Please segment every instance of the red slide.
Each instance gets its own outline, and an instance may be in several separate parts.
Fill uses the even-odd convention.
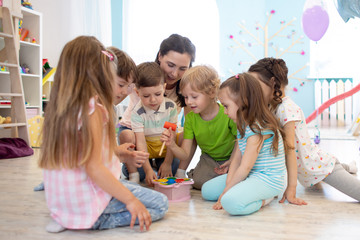
[[[351,96],[359,91],[360,91],[360,84],[359,84],[352,89],[346,92],[332,98],[328,100],[324,103],[317,109],[306,118],[306,123],[308,123],[315,119],[317,115],[321,114],[321,113],[331,105],[350,96]]]

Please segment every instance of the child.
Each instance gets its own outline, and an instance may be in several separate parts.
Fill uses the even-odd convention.
[[[286,198],[291,203],[301,205],[307,203],[301,199],[296,198],[296,193],[297,179],[304,187],[309,187],[321,181],[325,182],[351,197],[360,201],[360,180],[348,173],[351,172],[356,173],[357,169],[355,164],[350,165],[342,164],[333,156],[323,151],[316,145],[312,142],[308,133],[305,118],[301,108],[294,103],[288,96],[285,96],[285,88],[288,83],[288,69],[283,59],[267,58],[263,58],[249,68],[249,73],[257,78],[262,86],[265,99],[278,118],[285,132],[287,145],[290,146],[286,154],[286,162],[288,174],[288,185],[283,197],[280,202],[284,202]]]
[[[261,90],[260,85],[255,78],[250,75],[245,73],[231,77],[224,82],[220,87],[219,98],[225,109],[225,113],[236,122],[238,130],[238,147],[231,162],[228,174],[217,177],[205,183],[202,189],[202,195],[205,200],[217,201],[213,207],[216,210],[223,208],[232,215],[247,215],[256,212],[263,206],[268,203],[283,190],[285,173],[285,159],[283,141],[279,129],[279,124],[268,108],[262,95],[258,94]]]
[[[165,86],[164,79],[164,75],[159,65],[154,62],[146,62],[141,64],[137,67],[138,71],[139,77],[135,84],[137,89],[135,89],[141,101],[134,107],[131,117],[131,125],[135,135],[136,143],[136,147],[138,151],[150,152],[149,161],[145,161],[142,168],[138,169],[132,166],[126,165],[129,174],[124,166],[124,174],[129,176],[130,181],[138,182],[145,178],[148,185],[153,185],[152,180],[157,178],[156,174],[153,169],[153,167],[157,170],[160,177],[166,177],[173,176],[176,172],[179,163],[179,159],[173,159],[173,155],[171,151],[164,150],[161,155],[159,155],[162,144],[160,138],[165,121],[177,124],[177,105],[172,101],[164,96]]]
[[[180,159],[180,164],[176,177],[185,177],[185,172],[191,160],[189,157],[194,139],[202,151],[199,163],[195,168],[188,173],[188,176],[194,180],[193,188],[201,189],[202,185],[208,180],[227,172],[230,162],[228,161],[234,147],[234,141],[236,137],[236,125],[231,119],[224,114],[224,107],[216,102],[220,81],[217,73],[212,67],[206,66],[196,66],[186,71],[180,83],[180,89],[185,99],[186,105],[192,109],[185,117],[184,132],[184,139],[180,148],[174,141],[173,132],[169,130],[164,130],[161,140],[164,141],[176,157]]]
[[[116,61],[115,56],[108,52],[96,38],[87,36],[80,36],[66,44],[60,57],[51,94],[49,105],[45,113],[45,119],[43,131],[43,141],[39,163],[39,167],[43,168],[46,199],[53,220],[47,227],[48,232],[58,232],[67,229],[104,229],[130,225],[131,229],[136,224],[140,224],[140,230],[149,229],[151,222],[161,219],[167,210],[168,204],[166,196],[157,192],[123,181],[119,180],[121,169],[119,160],[114,156],[115,138],[114,122],[109,118],[113,112],[113,88],[115,75]]]
[[[110,53],[115,55],[117,60],[117,68],[114,87],[115,91],[115,96],[113,102],[114,106],[118,105],[121,102],[126,98],[129,93],[133,88],[133,83],[137,78],[137,71],[136,66],[134,62],[129,55],[115,47],[108,47],[107,49]],[[122,159],[125,164],[131,164],[135,167],[141,167],[146,160],[147,160],[149,156],[148,152],[134,151],[133,150],[136,146],[132,143],[124,143],[119,146],[115,147],[114,151],[117,156]],[[34,188],[34,191],[44,191],[44,186],[43,182]],[[117,124],[117,118],[114,113],[114,123]]]
[[[114,106],[115,106],[122,102],[128,95],[134,87],[134,83],[138,77],[136,66],[134,62],[130,56],[126,53],[115,47],[111,46],[106,49],[117,57],[117,68],[115,80],[115,96],[113,102]],[[124,143],[115,148],[115,153],[119,158],[123,160],[123,163],[128,164],[132,164],[136,168],[141,167],[144,163],[149,158],[149,154],[147,152],[139,151],[134,151],[135,145],[132,143]],[[114,123],[117,124],[118,121],[116,115]]]

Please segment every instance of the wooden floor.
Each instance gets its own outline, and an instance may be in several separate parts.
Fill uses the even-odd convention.
[[[68,231],[56,234],[50,234],[45,231],[45,227],[50,219],[48,210],[45,201],[44,192],[34,192],[33,187],[42,181],[41,170],[36,166],[37,155],[31,157],[7,160],[0,160],[0,239],[157,239],[246,239],[360,239],[360,204],[324,183],[308,189],[298,186],[298,196],[309,202],[308,206],[296,206],[288,204],[279,204],[276,200],[256,213],[249,216],[231,216],[224,211],[212,211],[212,203],[202,200],[200,192],[192,189],[192,200],[179,203],[170,203],[169,210],[163,220],[153,223],[149,232],[140,233],[138,227],[133,230],[127,227],[101,231]],[[359,152],[360,140],[349,137],[338,137],[342,140],[335,140],[334,134],[329,133],[329,138],[324,137],[321,142],[321,147],[337,155],[341,161],[346,162],[356,159],[359,167]]]

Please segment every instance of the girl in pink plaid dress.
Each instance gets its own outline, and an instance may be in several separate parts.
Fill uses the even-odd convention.
[[[66,44],[61,54],[54,81],[49,104],[46,109],[43,133],[43,142],[39,165],[44,171],[44,180],[46,200],[53,221],[46,227],[48,232],[58,232],[68,229],[104,229],[130,225],[131,229],[136,224],[140,224],[140,230],[149,230],[152,221],[161,220],[168,208],[168,202],[165,195],[126,181],[119,180],[121,169],[120,161],[113,152],[116,146],[114,124],[112,120],[113,108],[114,89],[117,59],[112,53],[108,52],[96,38],[87,36],[80,36]]]

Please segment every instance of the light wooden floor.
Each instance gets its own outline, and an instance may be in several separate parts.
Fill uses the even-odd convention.
[[[179,203],[171,203],[168,212],[163,220],[153,223],[149,232],[140,233],[138,229],[132,230],[128,227],[114,229],[103,231],[67,231],[57,234],[50,234],[45,231],[45,227],[50,219],[48,210],[45,203],[44,192],[34,192],[33,187],[41,182],[42,177],[41,170],[36,167],[36,155],[31,157],[7,160],[0,160],[0,239],[157,239],[245,239],[356,239],[360,239],[360,204],[324,183],[310,189],[306,189],[298,185],[298,196],[309,202],[308,206],[296,206],[288,204],[279,204],[276,200],[258,212],[249,216],[229,216],[225,211],[215,211],[211,208],[213,203],[202,200],[200,192],[193,190],[191,200]],[[360,165],[359,158],[359,149],[360,143],[359,139],[343,138],[347,140],[334,140],[334,135],[329,132],[332,139],[326,140],[326,136],[322,139],[321,147],[335,154],[344,162],[348,162],[352,159],[358,159],[357,164]]]

